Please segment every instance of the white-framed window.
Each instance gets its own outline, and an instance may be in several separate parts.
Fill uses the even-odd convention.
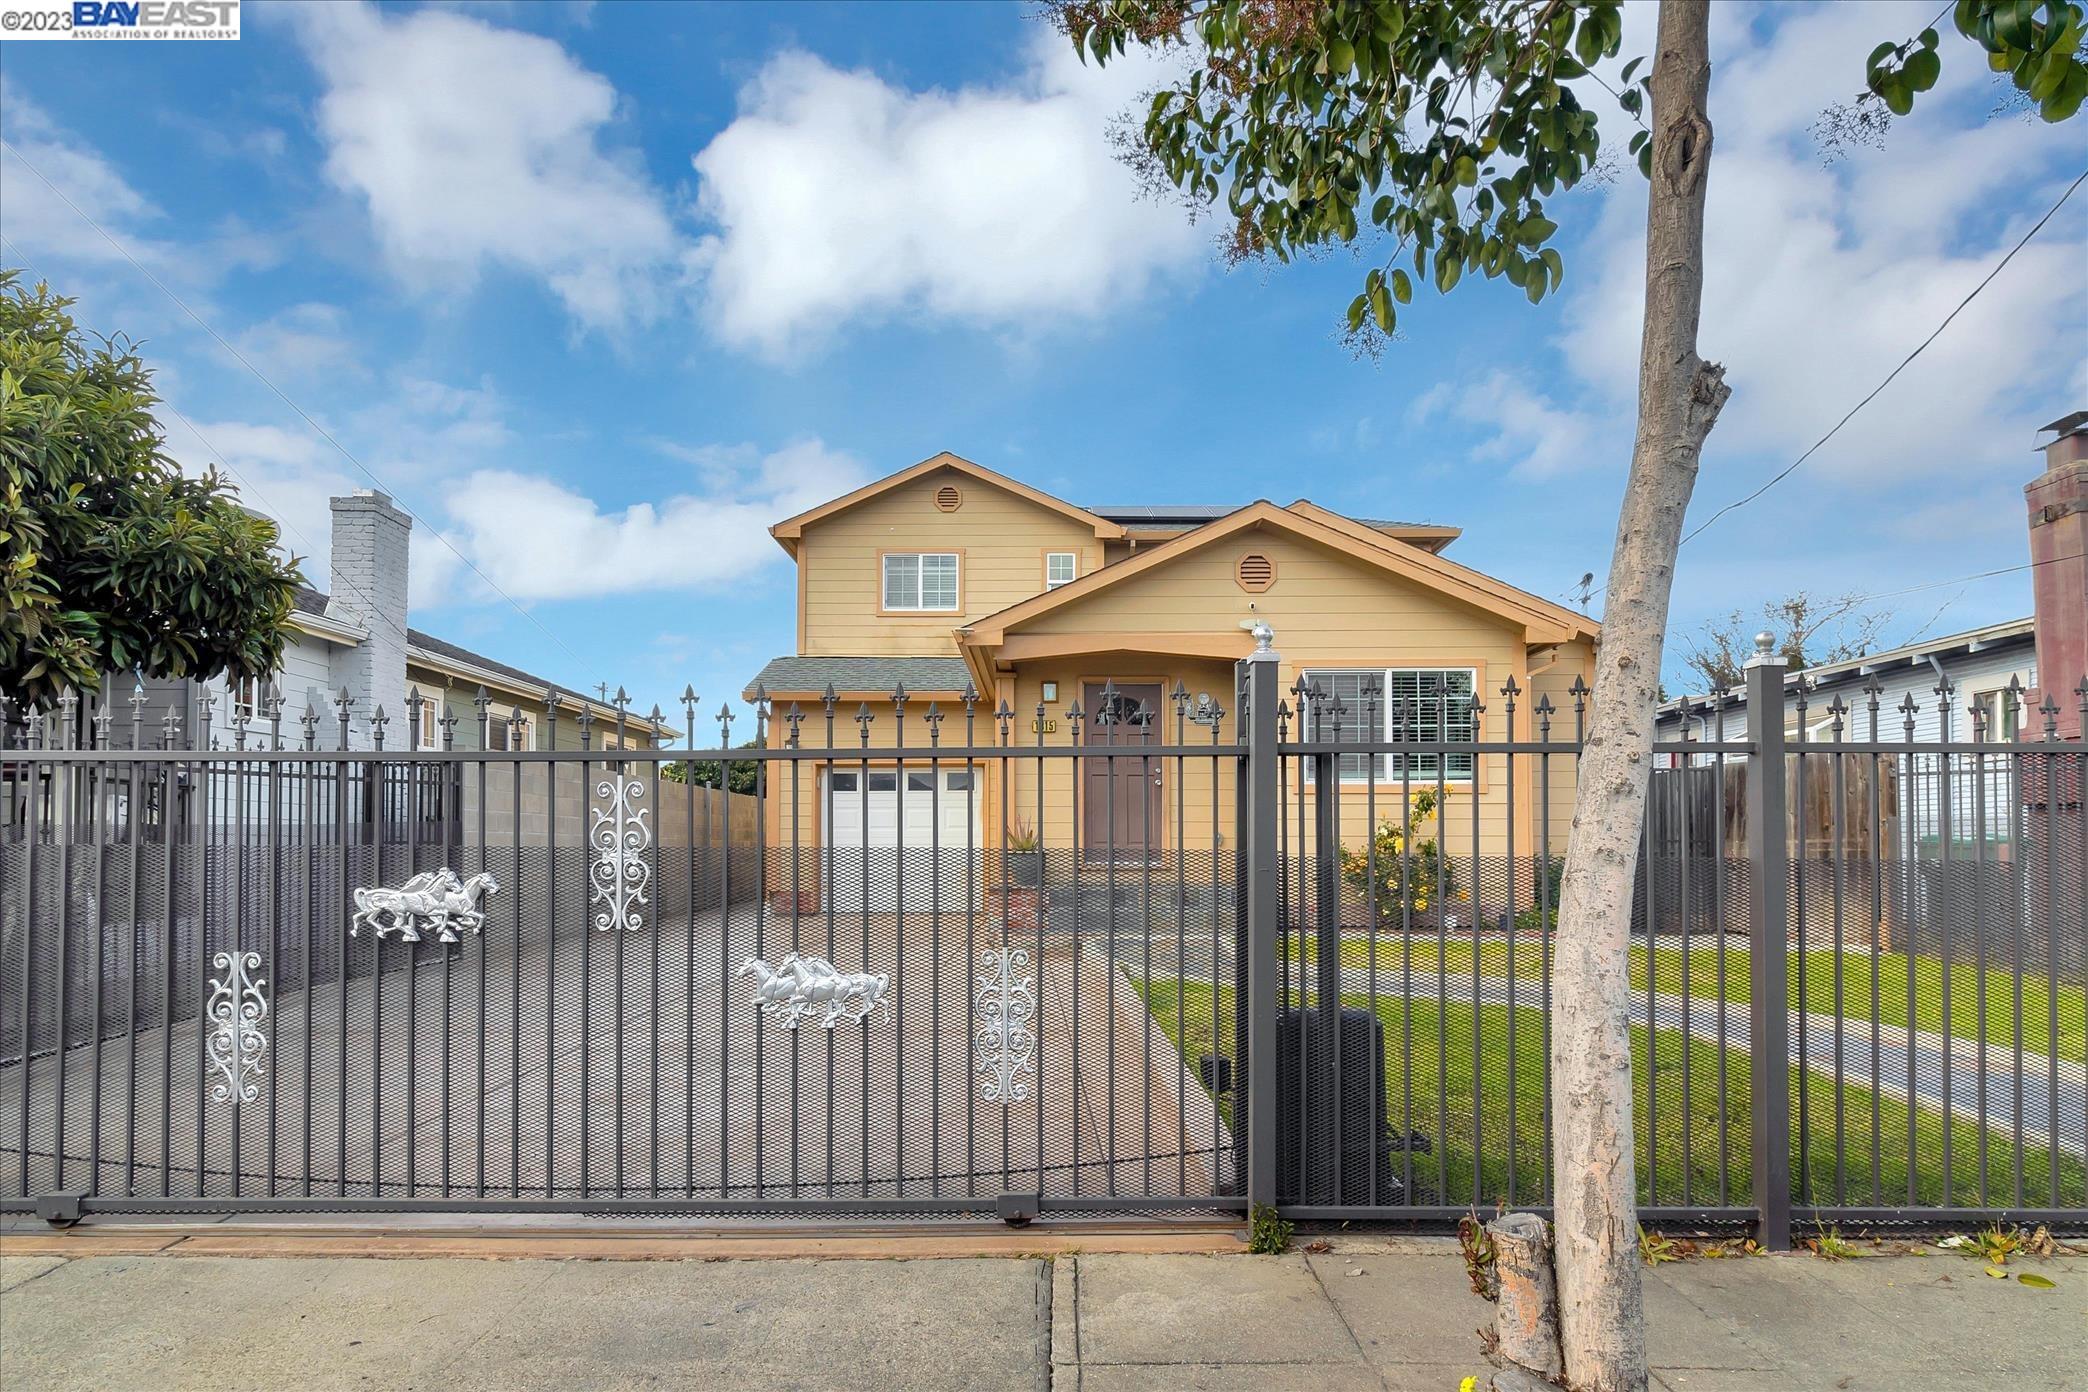
[[[265,676],[233,676],[227,675],[228,718],[244,715],[250,722],[260,722],[266,718],[266,694],[270,679]]]
[[[1976,728],[1968,720],[1967,727],[1961,738],[1972,739],[1976,730],[1986,740],[1992,742],[2015,742],[2019,736],[2023,711],[2020,703],[2007,688],[1976,693],[1971,704],[1981,712],[1981,721]]]
[[[888,553],[883,558],[883,608],[888,611],[955,612],[959,607],[959,556],[955,553]]]
[[[1049,552],[1045,558],[1045,581],[1047,589],[1053,589],[1071,582],[1077,577],[1077,552]]]
[[[1312,669],[1303,673],[1307,682],[1322,694],[1318,710],[1309,701],[1304,712],[1304,736],[1314,742],[1461,743],[1478,739],[1475,668],[1374,668],[1370,669]],[[1421,781],[1470,782],[1476,761],[1472,753],[1419,751],[1376,756],[1349,754],[1340,756],[1340,780],[1361,783],[1374,775],[1377,782]]]
[[[435,751],[441,748],[441,721],[443,706],[440,697],[424,696],[418,706],[408,705],[408,743],[410,748],[423,751]]]
[[[495,707],[488,710],[486,747],[490,752],[533,751],[536,747],[534,733],[534,717],[526,712],[521,712],[519,722],[511,724],[510,719],[516,712]]]

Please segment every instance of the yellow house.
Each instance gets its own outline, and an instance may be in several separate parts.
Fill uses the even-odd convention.
[[[901,763],[878,750],[965,745],[966,688],[975,693],[972,744],[1225,747],[1235,742],[1235,664],[1254,648],[1248,624],[1273,627],[1286,691],[1302,676],[1344,701],[1339,714],[1318,713],[1317,738],[1386,742],[1394,707],[1417,719],[1406,739],[1499,741],[1536,739],[1534,705],[1546,694],[1562,712],[1553,737],[1572,738],[1572,684],[1592,679],[1595,621],[1442,557],[1458,528],[1348,518],[1307,502],[1220,507],[1082,508],[946,452],[771,527],[797,566],[797,652],[770,661],[747,691],[772,701],[771,744],[845,748],[855,756],[795,765],[795,784],[778,771],[767,796],[770,847],[859,848],[856,862],[898,845],[954,851],[1040,848],[1114,866],[1210,857],[1233,842],[1236,757],[1007,758]],[[1341,840],[1360,844],[1371,821],[1397,820],[1404,793],[1439,784],[1447,794],[1446,836],[1482,855],[1532,853],[1538,825],[1562,849],[1570,816],[1573,760],[1558,759],[1542,823],[1535,780],[1492,756],[1452,755],[1341,761]],[[809,894],[821,867],[816,855],[778,872]],[[1513,714],[1500,689],[1512,678]]]

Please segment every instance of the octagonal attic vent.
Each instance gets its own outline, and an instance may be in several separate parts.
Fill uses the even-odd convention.
[[[1260,553],[1247,553],[1240,558],[1236,567],[1236,580],[1242,589],[1251,593],[1260,593],[1269,590],[1275,582],[1276,572],[1273,561],[1267,556]]]
[[[954,513],[961,506],[962,496],[960,491],[955,485],[947,484],[939,488],[934,495],[935,506],[944,513]]]

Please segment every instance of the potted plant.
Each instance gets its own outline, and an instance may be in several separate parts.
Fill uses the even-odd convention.
[[[1011,825],[1004,841],[1004,856],[1007,876],[1011,885],[1028,888],[1041,887],[1044,875],[1045,855],[1034,825],[1018,817]]]

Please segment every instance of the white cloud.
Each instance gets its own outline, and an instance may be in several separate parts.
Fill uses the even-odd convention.
[[[913,315],[993,327],[1027,327],[1041,320],[1095,317],[1144,291],[1159,272],[1203,261],[1209,248],[1176,206],[1138,198],[1132,178],[1109,154],[1106,123],[1156,81],[1157,69],[1138,54],[1104,68],[1081,65],[1062,38],[1039,30],[1020,76],[1003,83],[914,93],[863,70],[841,70],[801,50],[779,53],[740,91],[738,117],[695,156],[701,213],[715,226],[698,251],[709,317],[722,340],[776,359],[814,345],[851,321]]]
[[[1882,36],[1919,30],[1934,10],[1834,5],[1790,13],[1769,30],[1725,24],[1715,36],[1710,112],[1716,134],[1706,213],[1706,280],[1699,351],[1725,365],[1734,394],[1708,444],[1701,503],[1717,505],[1747,488],[1809,446],[1939,325],[2078,172],[2079,131],[1984,117],[1993,104],[1991,79],[1973,46],[1946,40],[1944,79],[1911,116],[1895,122],[1882,150],[1858,149],[1827,165],[1810,127],[1826,107],[1856,94],[1864,55]],[[1985,472],[2024,478],[2031,429],[2044,418],[2026,398],[2064,400],[2081,385],[2085,205],[2075,200],[1897,381],[1781,490],[1792,498],[1806,488]],[[1496,420],[1475,409],[1478,389],[1454,388],[1460,418],[1500,427],[1473,453],[1478,461],[1516,459],[1525,474],[1583,465],[1621,471],[1627,463],[1643,301],[1645,186],[1635,175],[1619,181],[1583,244],[1570,254],[1558,351],[1573,393],[1509,392]],[[1627,11],[1643,34],[1626,56],[1651,48],[1650,6]],[[1719,477],[1723,460],[1749,458],[1748,478]]]
[[[1576,471],[1601,460],[1606,443],[1603,422],[1592,414],[1556,406],[1544,394],[1506,372],[1496,370],[1481,378],[1456,384],[1440,383],[1417,399],[1408,414],[1417,426],[1440,416],[1484,428],[1485,436],[1469,451],[1473,462],[1504,467],[1513,478],[1545,479]]]
[[[486,266],[504,267],[545,279],[579,324],[604,329],[651,317],[681,249],[669,213],[635,161],[604,149],[601,136],[616,114],[617,94],[611,82],[581,66],[556,42],[445,11],[422,11],[395,18],[360,4],[300,7],[300,34],[327,87],[317,114],[328,147],[327,174],[339,188],[365,201],[383,256],[398,275],[427,291],[472,279]]]
[[[1826,167],[1808,128],[1823,107],[1854,94],[1862,56],[1901,17],[1863,7],[1829,7],[1787,20],[1760,46],[1739,48],[1713,78],[1714,123],[1724,114],[1710,172],[1703,352],[1726,363],[1735,392],[1712,440],[1719,452],[1760,451],[1796,456],[1949,315],[2064,186],[2050,181],[2054,160],[2079,150],[2079,133],[2008,120],[1976,123],[1992,101],[1986,68],[1969,44],[1948,52],[1944,81],[1911,117],[1895,122],[1882,150],[1859,150]],[[2007,414],[2017,396],[2080,358],[2082,216],[2071,209],[2039,235],[1893,386],[1806,469],[1816,478],[1895,477],[1967,469],[1983,457],[2018,471],[2032,425]],[[1605,244],[1591,288],[1573,306],[1562,348],[1589,380],[1628,384],[1635,378],[1643,270],[1643,192],[1613,201],[1601,229]],[[1905,9],[1916,27],[1928,17],[1916,6]]]
[[[344,311],[338,306],[316,302],[294,304],[241,333],[237,341],[241,353],[251,361],[266,364],[266,371],[300,377],[348,374],[361,376],[364,372]],[[229,370],[244,371],[228,354],[225,360]]]
[[[814,440],[803,440],[745,463],[737,469],[721,470],[722,461],[740,451],[718,451],[716,463],[701,466],[705,488],[606,512],[591,499],[545,477],[497,469],[479,470],[451,485],[445,498],[454,541],[494,586],[521,601],[598,596],[673,588],[718,586],[783,557],[766,529],[776,521],[853,489],[868,477],[859,459]]]
[[[106,229],[149,265],[164,249],[136,235],[135,225],[161,216],[160,210],[100,155],[50,119],[44,110],[20,93],[18,83],[0,91],[0,133],[7,145],[0,148],[0,229],[19,257],[59,257],[92,262],[122,261],[122,253],[83,221],[82,215]]]
[[[331,498],[374,486],[372,474],[416,520],[411,539],[409,602],[416,608],[442,603],[456,594],[465,563],[441,529],[441,483],[486,465],[514,442],[501,399],[490,383],[462,386],[406,375],[359,394],[379,398],[379,403],[338,418],[320,417],[320,425],[370,470],[368,474],[317,430],[299,421],[285,425],[202,416],[171,403],[160,412],[170,456],[191,475],[215,465],[239,490],[241,503],[278,521],[283,547],[301,557],[307,582],[323,591],[330,587]],[[290,322],[327,316],[291,314]]]

